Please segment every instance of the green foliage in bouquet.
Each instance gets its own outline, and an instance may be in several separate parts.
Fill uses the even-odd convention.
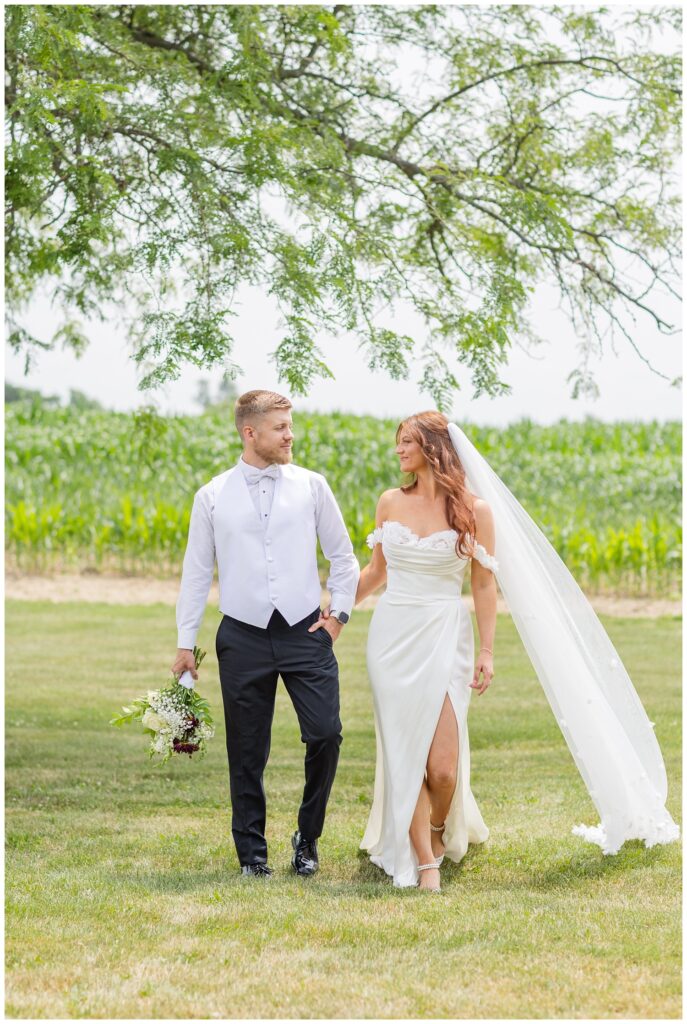
[[[190,758],[195,752],[201,757],[205,754],[207,740],[214,735],[213,721],[208,702],[194,689],[189,689],[179,683],[179,675],[175,674],[172,683],[166,688],[148,692],[145,696],[137,698],[129,705],[122,708],[122,714],[116,715],[109,721],[111,725],[119,726],[140,721],[144,732],[151,736],[149,755],[152,759],[157,755],[161,758],[157,763],[162,765],[174,754],[188,754]],[[207,652],[194,646],[193,653],[197,670]]]

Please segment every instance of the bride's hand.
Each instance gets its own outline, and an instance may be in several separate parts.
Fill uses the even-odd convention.
[[[493,667],[493,658],[490,652],[485,651],[481,651],[478,655],[475,665],[473,680],[470,686],[476,689],[479,696],[487,689],[491,682],[494,674]],[[483,679],[480,682],[480,673]]]

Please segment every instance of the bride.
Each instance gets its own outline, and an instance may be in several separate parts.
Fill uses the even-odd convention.
[[[409,485],[382,493],[376,509],[376,528],[367,540],[374,554],[360,575],[356,604],[386,582],[386,590],[375,608],[368,636],[367,661],[374,702],[377,756],[373,804],[361,846],[399,887],[418,885],[428,891],[440,890],[439,868],[445,856],[460,862],[470,843],[482,843],[489,834],[470,789],[470,763],[467,714],[472,688],[481,695],[492,681],[496,606],[496,576],[514,621],[601,820],[597,827],[576,826],[572,832],[600,846],[605,854],[616,853],[626,839],[640,838],[649,846],[676,840],[680,831],[665,808],[667,785],[662,756],[650,723],[621,661],[587,600],[546,538],[458,427],[437,411],[412,415],[399,426],[396,437],[400,468],[414,477]],[[460,594],[468,562],[480,645],[476,660],[471,619]]]
[[[434,891],[439,889],[439,866],[445,855],[458,862],[464,856],[469,842],[482,843],[489,835],[469,786],[470,760],[466,717],[472,688],[482,695],[492,681],[496,602],[493,516],[487,503],[468,491],[463,470],[449,438],[446,417],[429,411],[411,417],[398,428],[396,449],[401,471],[414,475],[411,485],[383,492],[376,508],[376,528],[367,541],[374,551],[370,563],[362,570],[356,597],[356,604],[386,582],[387,588],[375,609],[368,637],[367,660],[374,701],[377,742],[377,763],[374,801],[362,847],[369,851],[372,861],[393,876],[395,886],[416,885]],[[468,562],[481,648],[475,662],[472,624],[467,606],[459,597]]]

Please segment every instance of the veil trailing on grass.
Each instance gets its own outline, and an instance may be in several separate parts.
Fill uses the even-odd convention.
[[[615,854],[628,839],[642,839],[647,847],[670,842],[679,837],[679,829],[665,807],[667,780],[662,755],[650,722],[626,670],[608,636],[581,589],[548,540],[459,427],[449,423],[450,437],[467,477],[469,490],[489,504],[494,517],[496,536],[497,580],[513,619],[565,739],[601,819],[597,826],[576,825],[572,832],[600,846],[605,854]]]

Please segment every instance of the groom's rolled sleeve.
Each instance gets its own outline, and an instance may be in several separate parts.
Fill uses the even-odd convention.
[[[330,571],[327,583],[327,588],[331,595],[331,608],[350,614],[354,604],[360,570],[343,518],[335,498],[325,478],[319,474],[313,474],[315,495],[317,532],[324,556],[330,562]]]
[[[207,485],[195,494],[190,520],[188,540],[183,565],[182,576],[176,610],[179,648],[193,649],[205,610],[214,572],[215,556],[212,497]]]

